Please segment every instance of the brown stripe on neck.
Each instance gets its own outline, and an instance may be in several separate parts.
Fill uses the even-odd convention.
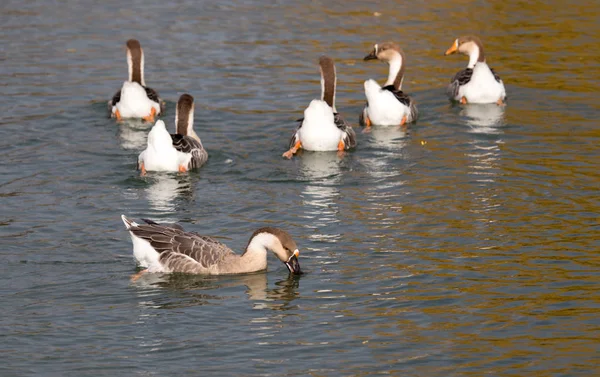
[[[477,62],[485,62],[485,59],[483,45],[480,39],[477,37],[473,35],[469,35],[469,36],[460,37],[459,40],[459,44],[463,43],[470,42],[474,43],[478,48],[479,52],[477,60]]]
[[[142,50],[139,41],[133,39],[127,40],[127,46],[128,52],[131,58],[131,81],[139,83],[141,85],[143,85],[141,66],[142,62]]]
[[[320,69],[323,82],[323,99],[330,107],[334,108],[335,95],[336,87],[336,76],[334,62],[330,57],[325,56],[321,56],[319,60]]]
[[[190,118],[190,114],[194,104],[194,99],[191,95],[187,94],[182,94],[179,99],[177,104],[176,113],[177,122],[176,127],[176,131],[177,133],[185,136],[188,135],[188,129]]]
[[[393,84],[395,89],[398,90],[402,87],[401,86],[405,70],[405,56],[403,51],[399,49],[398,53],[400,54],[401,58],[401,66],[398,73],[397,74]]]
[[[483,47],[482,43],[478,38],[474,38],[474,42],[477,46],[479,50],[479,55],[477,61],[478,62],[485,62],[484,50]]]

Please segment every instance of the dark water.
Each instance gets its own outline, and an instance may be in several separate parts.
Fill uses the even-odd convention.
[[[1,14],[0,241],[0,376],[226,375],[249,376],[419,375],[424,376],[588,376],[600,374],[598,359],[600,345],[599,106],[598,3],[579,4],[463,1],[414,3],[341,1],[217,2],[94,2],[50,3],[3,1]],[[289,162],[280,157],[304,107],[319,94],[317,59],[323,52],[335,58],[339,75],[338,110],[354,123],[364,101],[362,82],[369,77],[384,81],[388,68],[382,63],[361,61],[373,43],[394,39],[406,50],[408,65],[404,88],[418,100],[422,119],[405,134],[392,129],[359,134],[359,148],[340,159],[333,153],[305,153]],[[295,279],[271,255],[269,272],[237,277],[147,276],[132,284],[129,278],[135,271],[129,238],[119,218],[121,213],[163,221],[179,221],[188,229],[219,237],[239,252],[254,229],[268,224],[285,228],[298,240],[305,275]],[[211,156],[207,166],[189,175],[151,174],[141,179],[134,170],[135,158],[144,145],[148,126],[131,123],[119,125],[105,116],[105,103],[127,76],[123,42],[132,37],[139,38],[146,53],[146,81],[167,100],[166,122],[172,127],[175,100],[184,91],[196,96],[196,128]],[[441,56],[457,36],[471,32],[483,37],[489,62],[505,80],[509,97],[508,107],[451,107],[442,92],[452,74],[467,63],[465,57]]]

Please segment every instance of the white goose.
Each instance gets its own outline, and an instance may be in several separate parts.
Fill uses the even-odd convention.
[[[333,59],[323,55],[319,60],[321,76],[321,100],[313,99],[304,112],[304,117],[300,119],[301,123],[295,132],[289,143],[289,150],[283,153],[283,157],[291,158],[300,148],[311,151],[342,151],[347,150],[356,146],[356,136],[354,131],[350,125],[338,114],[335,106],[336,84],[336,73]]]
[[[185,172],[189,170],[201,167],[208,160],[208,153],[203,147],[200,139],[193,129],[194,115],[194,100],[192,96],[188,94],[184,94],[180,96],[177,104],[175,121],[177,134],[169,134],[163,121],[158,120],[148,135],[147,148],[138,156],[138,168],[143,176],[148,171],[160,171]]]
[[[372,125],[387,126],[403,126],[407,123],[415,121],[418,117],[418,112],[415,101],[401,90],[404,76],[405,66],[405,57],[404,53],[396,43],[389,42],[381,44],[375,44],[374,48],[370,54],[364,57],[364,61],[377,59],[389,63],[389,73],[387,81],[382,88],[375,80],[370,79],[364,82],[364,86],[367,102],[360,117],[360,123],[367,127],[366,132]]]
[[[450,99],[464,104],[469,103],[496,103],[502,106],[506,97],[506,92],[503,82],[497,74],[487,65],[481,40],[474,36],[463,36],[456,39],[452,45],[445,53],[446,56],[457,52],[469,56],[469,62],[467,68],[460,71],[454,76],[447,89],[447,93]]]
[[[298,260],[299,250],[291,236],[283,230],[271,227],[266,227],[256,230],[251,236],[243,254],[239,255],[222,243],[210,237],[202,236],[195,232],[186,232],[179,224],[158,224],[152,221],[144,219],[147,224],[139,224],[122,215],[122,219],[131,236],[133,245],[133,255],[138,265],[148,269],[141,272],[157,273],[155,272],[169,273],[174,272],[195,274],[216,275],[249,273],[265,270],[267,266],[267,250],[271,250],[287,267],[292,274],[302,274]]]
[[[144,53],[138,40],[131,39],[126,42],[129,79],[124,82],[120,91],[118,91],[108,103],[111,117],[115,117],[119,121],[124,118],[135,118],[142,119],[149,122],[154,122],[155,117],[162,113],[162,102],[156,91],[151,88],[145,86],[144,73]]]

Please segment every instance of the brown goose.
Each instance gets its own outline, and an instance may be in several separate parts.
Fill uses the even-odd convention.
[[[133,244],[133,254],[139,266],[147,268],[146,272],[159,272],[168,273],[175,272],[195,274],[216,275],[250,273],[267,269],[267,250],[271,250],[287,267],[292,274],[302,274],[298,260],[299,251],[292,237],[285,231],[277,228],[269,227],[260,228],[252,234],[243,254],[238,255],[222,243],[212,238],[193,232],[187,232],[179,225],[163,225],[144,219],[147,224],[139,224],[122,215],[122,219],[131,236]]]

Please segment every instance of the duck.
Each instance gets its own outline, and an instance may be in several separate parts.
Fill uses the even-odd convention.
[[[375,44],[373,49],[368,55],[364,57],[363,61],[376,60],[383,61],[389,63],[389,71],[388,78],[382,88],[374,79],[365,80],[364,87],[367,102],[359,118],[359,122],[366,127],[365,130],[367,133],[372,125],[385,126],[404,126],[408,123],[416,121],[418,117],[418,110],[415,102],[412,97],[408,95],[401,90],[404,76],[406,61],[404,52],[396,43],[390,42],[386,42],[381,44]]]
[[[289,149],[282,156],[289,159],[301,149],[312,151],[344,151],[356,147],[356,135],[350,124],[345,121],[335,108],[336,87],[337,83],[335,65],[333,59],[327,56],[320,56],[319,63],[321,78],[321,98],[312,100],[309,105],[304,111],[304,117],[299,120],[300,124],[294,133],[289,143]]]
[[[176,129],[176,134],[169,134],[163,121],[159,119],[148,134],[147,147],[138,157],[138,169],[141,171],[141,175],[145,175],[147,171],[161,171],[186,172],[192,169],[200,168],[208,160],[208,153],[204,148],[200,139],[194,130],[193,126],[194,120],[194,97],[186,93],[181,95],[177,103],[175,119]]]
[[[277,258],[285,264],[291,274],[298,275],[302,273],[298,259],[299,250],[295,242],[289,233],[279,228],[271,227],[261,227],[252,234],[244,251],[241,255],[236,253],[224,244],[211,237],[203,236],[195,232],[187,232],[178,224],[160,224],[144,218],[145,224],[139,224],[123,215],[122,220],[130,234],[133,245],[133,255],[139,267],[146,268],[141,273],[182,273],[208,275],[221,275],[250,273],[266,270],[267,266],[267,250],[273,252]]]
[[[133,118],[142,119],[148,122],[153,123],[156,117],[163,113],[163,103],[158,94],[154,89],[146,86],[144,76],[144,54],[139,41],[135,39],[130,39],[126,43],[128,70],[129,75],[128,80],[124,82],[121,89],[117,91],[108,104],[111,117],[115,118],[119,121],[126,118]]]
[[[460,71],[452,78],[447,90],[447,94],[450,100],[460,102],[461,104],[474,103],[484,104],[489,103],[495,103],[499,105],[503,105],[506,97],[506,92],[503,82],[493,69],[488,66],[484,53],[483,45],[480,39],[475,36],[461,36],[455,40],[451,46],[445,53],[446,56],[456,53],[464,54],[469,56],[469,62],[466,68]]]

